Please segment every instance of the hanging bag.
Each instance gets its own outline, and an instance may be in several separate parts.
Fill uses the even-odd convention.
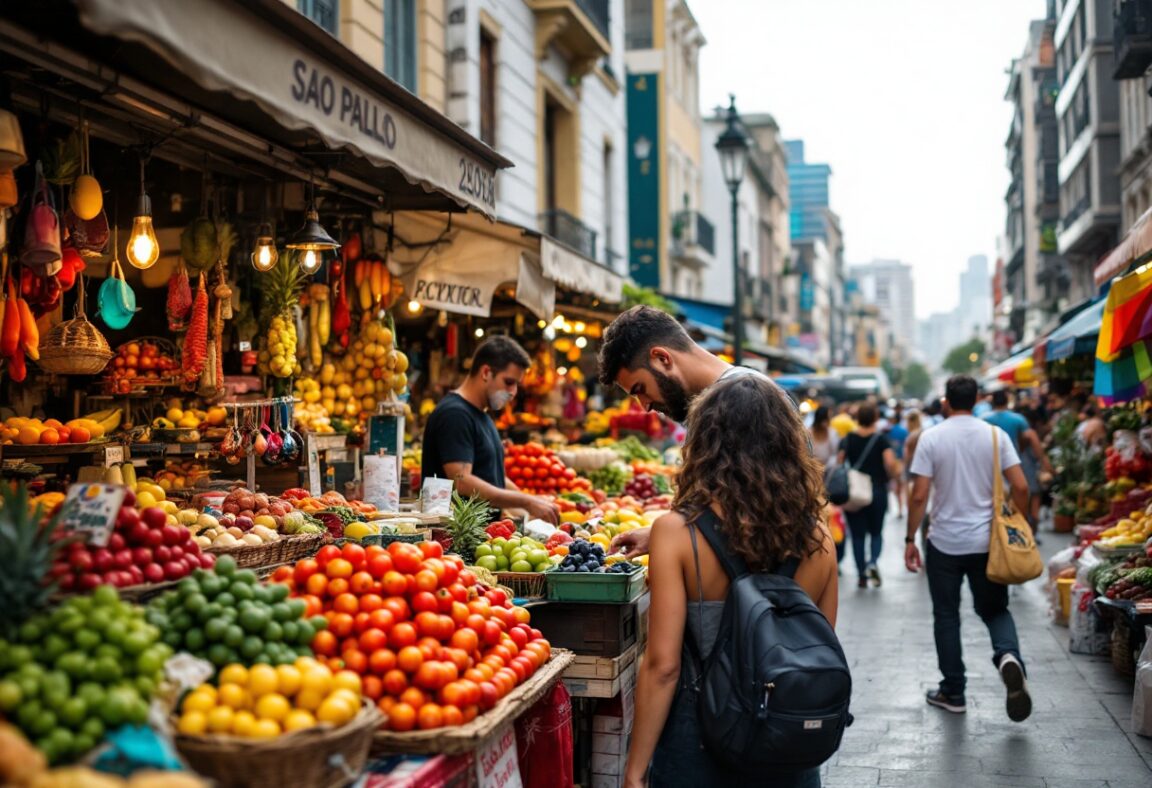
[[[845,728],[853,722],[849,710],[852,682],[847,660],[833,628],[815,603],[792,578],[800,562],[795,557],[770,572],[752,573],[740,556],[731,551],[715,515],[707,509],[689,529],[696,561],[697,589],[703,589],[696,544],[696,530],[703,534],[731,581],[713,649],[705,659],[691,632],[684,633],[696,670],[697,710],[704,747],[712,757],[732,771],[761,779],[766,774],[782,774],[818,767],[837,751]]]
[[[1012,506],[1011,501],[1004,498],[1003,477],[1000,463],[998,429],[992,426],[993,468],[994,473],[993,512],[990,528],[989,554],[986,575],[993,582],[1007,585],[1024,583],[1041,575],[1044,565],[1033,536],[1032,530],[1025,517]]]
[[[22,134],[17,116],[9,110],[0,110],[0,171],[9,172],[25,163],[27,159]]]
[[[860,466],[869,455],[880,435],[877,431],[866,445],[863,452],[852,465],[838,465],[829,472],[826,482],[827,501],[849,512],[857,511],[871,505],[873,497],[873,484],[870,476],[858,470]]]
[[[36,184],[25,231],[24,248],[21,255],[21,262],[35,269],[43,277],[54,276],[62,266],[61,237],[61,229],[58,215],[54,208],[41,163],[36,163]]]

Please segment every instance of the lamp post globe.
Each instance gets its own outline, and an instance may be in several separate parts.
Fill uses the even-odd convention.
[[[745,174],[749,152],[749,140],[743,130],[735,104],[735,96],[730,94],[730,104],[727,111],[725,131],[717,138],[715,147],[720,156],[722,172],[731,195],[733,289],[733,315],[734,361],[737,366],[743,363],[744,326],[743,321],[743,287],[739,248],[739,210],[738,193]]]

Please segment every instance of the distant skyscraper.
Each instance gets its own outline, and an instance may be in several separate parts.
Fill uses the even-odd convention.
[[[878,307],[890,326],[895,339],[905,352],[910,352],[917,347],[917,327],[915,315],[915,287],[911,266],[896,260],[875,260],[868,264],[855,265],[850,268],[849,277],[857,283],[863,301]]]
[[[826,215],[830,205],[829,186],[831,167],[827,164],[806,162],[803,140],[784,141],[788,159],[791,236],[793,242],[818,239],[828,242],[826,220]]]
[[[984,337],[992,320],[991,286],[988,257],[984,255],[975,255],[968,258],[968,268],[960,274],[960,293],[959,304],[956,310],[956,318],[963,341],[974,336]]]

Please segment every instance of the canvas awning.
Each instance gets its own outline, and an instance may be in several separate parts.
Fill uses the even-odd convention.
[[[222,119],[242,137],[244,133],[268,140],[263,149],[274,159],[277,145],[312,159],[321,174],[340,173],[382,206],[413,209],[472,209],[495,218],[495,172],[512,164],[366,62],[282,0],[181,0],[177,3],[148,0],[47,0],[5,12],[4,32],[15,54],[46,68],[60,67],[84,82],[111,80],[104,94],[148,112],[183,118],[186,128],[197,130],[201,117]],[[234,147],[237,139],[220,138]]]
[[[490,316],[494,295],[501,285],[516,284],[516,300],[542,319],[551,319],[555,310],[557,285],[594,296],[606,303],[618,303],[622,296],[623,277],[544,236],[512,223],[501,221],[490,223],[472,215],[453,215],[424,212],[400,212],[379,217],[377,224],[392,220],[395,240],[390,262],[393,273],[402,279],[409,297],[430,308],[480,316]]]
[[[1127,270],[1132,263],[1152,252],[1152,209],[1149,209],[1137,219],[1121,241],[1094,269],[1094,279],[1097,287],[1102,286],[1116,276]]]
[[[1103,298],[1084,309],[1045,338],[1047,361],[1058,361],[1076,354],[1092,353],[1096,350],[1097,338],[1100,331],[1105,302]]]

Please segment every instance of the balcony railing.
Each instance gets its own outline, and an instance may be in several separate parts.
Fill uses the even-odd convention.
[[[1118,0],[1114,6],[1113,32],[1115,55],[1114,79],[1128,79],[1141,77],[1152,62],[1152,0]]]
[[[577,4],[584,12],[598,29],[606,38],[610,37],[610,20],[609,9],[610,5],[609,0],[577,0]]]
[[[548,235],[589,259],[595,259],[596,255],[597,232],[564,210],[555,209],[539,215],[540,228]]]
[[[1091,201],[1088,195],[1084,195],[1071,206],[1070,206],[1061,219],[1061,230],[1066,230],[1080,218],[1090,207]]]
[[[681,248],[685,249],[690,246],[698,246],[710,255],[715,255],[715,234],[714,225],[701,213],[694,211],[681,211],[673,216],[672,223],[673,241]]]

